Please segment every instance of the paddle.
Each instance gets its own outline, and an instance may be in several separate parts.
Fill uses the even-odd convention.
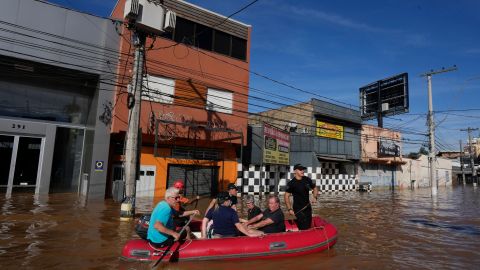
[[[179,233],[179,239],[174,240],[167,248],[162,255],[156,262],[153,266],[152,268],[156,267],[162,260],[166,255],[171,248],[180,238],[182,234],[186,228],[190,223],[193,219],[194,215],[191,215],[188,221],[182,228]]]

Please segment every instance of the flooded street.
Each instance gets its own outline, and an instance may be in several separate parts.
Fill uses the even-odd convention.
[[[217,262],[183,263],[168,265],[164,269],[356,269],[476,269],[480,263],[479,253],[480,245],[480,188],[460,187],[440,189],[437,199],[432,200],[429,189],[395,191],[375,191],[371,193],[349,193],[321,194],[321,200],[315,212],[336,225],[339,231],[338,243],[331,251],[288,259],[266,260],[254,260],[235,262]],[[54,194],[35,200],[31,194],[14,194],[11,199],[0,198],[0,269],[150,269],[147,264],[122,262],[118,259],[124,242],[136,235],[133,229],[134,222],[120,222],[119,217],[119,205],[109,200],[89,203],[87,208],[73,194]],[[208,200],[198,204],[204,207]]]

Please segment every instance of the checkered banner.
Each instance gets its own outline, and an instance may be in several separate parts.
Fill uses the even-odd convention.
[[[241,187],[242,194],[251,194],[255,195],[275,192],[275,179],[279,179],[278,188],[279,193],[284,193],[286,189],[286,183],[294,177],[293,166],[273,165],[266,165],[262,166],[256,165],[243,166],[239,163],[238,168],[237,185]],[[323,162],[320,167],[307,167],[305,175],[315,181],[316,185],[320,192],[356,191],[358,186],[358,178],[353,175],[339,174],[339,169],[337,169],[336,163],[328,162]]]

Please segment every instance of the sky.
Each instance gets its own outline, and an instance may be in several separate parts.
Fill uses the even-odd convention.
[[[480,0],[446,0],[430,1],[424,0],[318,1],[261,0],[231,18],[252,26],[250,70],[312,93],[308,94],[285,87],[254,75],[250,76],[250,87],[281,95],[285,98],[275,100],[282,103],[291,104],[323,96],[359,109],[359,88],[372,82],[405,72],[409,74],[410,112],[384,119],[384,126],[404,131],[403,137],[418,143],[404,143],[403,153],[417,151],[421,145],[420,141],[428,142],[426,121],[426,113],[428,109],[427,80],[419,75],[427,72],[457,66],[457,71],[434,75],[432,79],[433,107],[435,114],[437,151],[459,151],[459,140],[468,140],[467,133],[459,129],[480,127],[480,61]],[[109,16],[116,0],[51,0],[50,2],[100,16]],[[227,16],[249,4],[253,0],[190,0],[191,3]],[[250,92],[259,97],[273,99],[273,96]],[[261,110],[250,105],[250,111],[255,112]],[[473,131],[472,136],[480,137],[479,131]],[[376,120],[366,122],[376,124]]]

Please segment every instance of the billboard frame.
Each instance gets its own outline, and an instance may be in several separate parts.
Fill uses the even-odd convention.
[[[409,94],[408,73],[405,72],[397,75],[382,79],[359,88],[360,102],[360,111],[362,120],[369,120],[377,118],[379,127],[383,127],[383,116],[390,116],[409,112]],[[387,109],[382,108],[385,103],[390,104]],[[390,106],[391,102],[394,106]]]

